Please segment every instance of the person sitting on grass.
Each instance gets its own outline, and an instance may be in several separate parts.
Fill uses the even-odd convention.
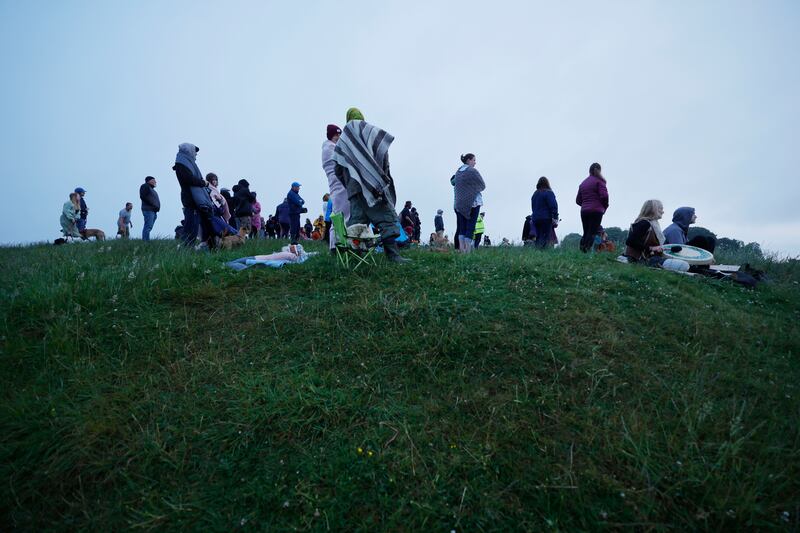
[[[652,267],[661,267],[669,270],[688,271],[689,265],[685,261],[674,259],[668,259],[663,256],[663,246],[666,241],[659,222],[664,212],[662,201],[652,199],[644,202],[639,214],[629,229],[624,256],[629,263],[642,263]]]
[[[666,240],[666,244],[684,244],[698,247],[713,253],[715,249],[716,241],[713,237],[707,236],[696,236],[689,240],[688,237],[689,226],[696,222],[697,218],[695,208],[691,207],[681,207],[675,210],[672,220],[674,222],[664,230],[664,235]]]
[[[79,194],[74,192],[69,194],[69,200],[65,202],[62,208],[62,213],[60,219],[61,228],[65,238],[81,238],[81,234],[78,228],[78,221],[80,217],[80,211]]]

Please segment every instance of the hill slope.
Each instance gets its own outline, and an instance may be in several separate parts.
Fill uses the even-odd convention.
[[[468,257],[416,252],[413,264],[348,273],[338,269],[326,254],[299,266],[234,273],[222,267],[223,259],[275,249],[277,242],[249,243],[247,249],[218,255],[187,253],[169,242],[128,242],[0,250],[2,289],[2,405],[0,417],[0,523],[7,529],[236,529],[488,530],[595,529],[633,524],[693,529],[797,527],[800,469],[798,399],[800,336],[800,288],[792,280],[764,285],[754,292],[734,285],[619,264],[610,257],[514,249],[482,250]]]

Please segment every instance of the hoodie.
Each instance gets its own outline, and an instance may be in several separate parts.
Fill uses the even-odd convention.
[[[681,207],[675,210],[672,220],[674,222],[664,230],[665,244],[686,244],[689,226],[695,213],[695,209],[691,207]]]

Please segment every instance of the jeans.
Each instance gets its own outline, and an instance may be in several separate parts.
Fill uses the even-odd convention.
[[[183,207],[184,221],[184,231],[183,242],[187,245],[192,245],[197,238],[200,224],[200,216],[196,209]]]
[[[550,239],[552,231],[552,219],[541,219],[534,222],[536,233],[536,239],[535,244],[537,248],[544,249],[550,244]]]
[[[153,228],[155,222],[157,218],[157,212],[153,211],[142,211],[144,219],[144,222],[142,230],[142,241],[150,241],[150,233]]]
[[[455,210],[456,218],[456,230],[454,236],[454,249],[459,250],[460,245],[460,241],[459,237],[463,235],[463,222],[464,218]]]
[[[593,212],[581,211],[581,218],[583,229],[583,235],[580,244],[580,248],[582,252],[588,252],[592,247],[594,243],[594,239],[601,225],[603,213],[597,212]]]

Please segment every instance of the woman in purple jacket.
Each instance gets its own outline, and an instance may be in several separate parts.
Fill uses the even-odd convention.
[[[590,166],[589,176],[580,184],[575,202],[581,207],[581,218],[583,229],[583,234],[580,244],[581,251],[585,253],[592,247],[595,235],[601,225],[603,216],[609,205],[609,196],[605,179],[601,173],[601,165],[595,162]]]

